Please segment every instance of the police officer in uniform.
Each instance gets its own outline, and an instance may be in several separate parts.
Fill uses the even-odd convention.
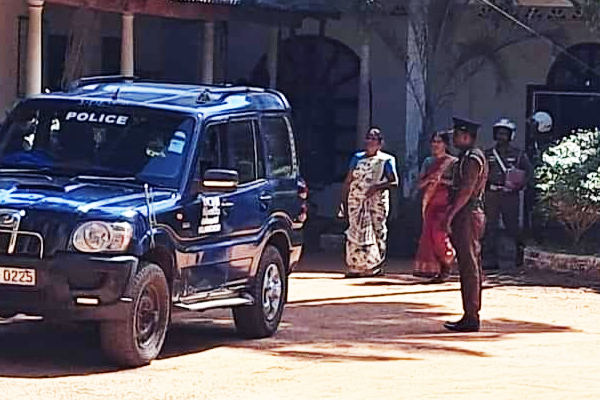
[[[453,138],[454,146],[460,151],[459,160],[455,165],[454,176],[454,191],[451,206],[445,222],[446,229],[451,233],[452,241],[456,249],[459,268],[464,315],[458,322],[447,322],[443,325],[449,330],[461,332],[477,332],[480,327],[479,313],[481,306],[481,293],[483,276],[481,261],[481,250],[480,241],[483,235],[485,227],[484,198],[485,187],[489,171],[487,161],[483,151],[476,147],[476,142],[479,124],[464,119],[454,118],[454,129]]]
[[[490,174],[486,190],[485,203],[485,209],[488,227],[484,244],[484,269],[499,269],[499,263],[498,254],[499,224],[501,216],[507,232],[514,244],[514,252],[516,256],[515,265],[520,266],[522,262],[523,242],[521,230],[519,226],[519,217],[520,203],[519,192],[525,188],[527,182],[532,178],[533,168],[525,152],[511,144],[516,134],[516,125],[508,119],[502,118],[493,126],[493,134],[496,145],[484,152],[490,166]],[[506,171],[515,168],[525,171],[525,178],[522,187],[516,188],[505,187]]]

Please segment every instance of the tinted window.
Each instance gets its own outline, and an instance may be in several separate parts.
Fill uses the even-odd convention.
[[[246,183],[256,180],[257,176],[256,165],[256,149],[251,121],[242,121],[225,124],[212,125],[208,127],[203,137],[203,148],[200,155],[199,166],[201,176],[207,169],[214,168],[237,170],[239,176],[239,183]]]
[[[266,160],[269,173],[269,177],[276,178],[281,178],[292,177],[294,172],[293,163],[293,157],[289,131],[288,126],[284,118],[280,117],[264,117],[262,120],[262,130],[261,132],[266,144]]]
[[[27,103],[17,108],[11,116],[11,121],[3,126],[0,141],[0,166],[19,168],[48,168],[50,172],[69,174],[86,174],[136,177],[154,185],[178,187],[194,126],[194,120],[184,115],[130,107],[86,105],[72,102],[41,101]]]

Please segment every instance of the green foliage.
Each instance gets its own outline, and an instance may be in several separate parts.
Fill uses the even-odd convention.
[[[579,130],[561,140],[558,144],[547,149],[542,156],[541,165],[536,168],[537,188],[539,196],[538,211],[547,218],[556,221],[564,226],[575,244],[579,244],[582,237],[593,225],[600,220],[600,149],[600,130]]]

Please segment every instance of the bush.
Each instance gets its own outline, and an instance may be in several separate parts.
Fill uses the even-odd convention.
[[[546,218],[560,223],[566,230],[575,245],[579,245],[581,239],[586,232],[600,220],[600,156],[599,152],[600,144],[600,131],[596,130],[579,130],[549,148],[543,153],[541,163],[536,169],[538,200],[537,207],[539,212]]]

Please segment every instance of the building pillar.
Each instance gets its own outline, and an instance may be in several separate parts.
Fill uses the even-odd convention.
[[[370,68],[371,56],[371,28],[366,21],[360,21],[359,37],[361,38],[360,51],[360,69],[358,95],[358,107],[357,130],[356,142],[357,148],[362,148],[365,135],[370,123],[370,89],[371,72]]]
[[[124,76],[134,76],[135,72],[134,52],[134,14],[126,12],[122,14],[122,27],[121,50],[121,74]]]
[[[280,30],[279,27],[274,27],[270,29],[269,36],[268,66],[269,82],[269,88],[275,89],[277,85],[278,59],[279,38],[279,34]]]
[[[214,75],[214,54],[215,32],[215,26],[214,22],[205,22],[204,25],[203,57],[203,77],[202,82],[208,84],[212,84],[214,80],[213,73]]]
[[[29,11],[28,36],[28,46],[27,50],[26,67],[27,74],[26,79],[26,97],[40,93],[42,88],[42,16],[44,0],[28,0]]]

